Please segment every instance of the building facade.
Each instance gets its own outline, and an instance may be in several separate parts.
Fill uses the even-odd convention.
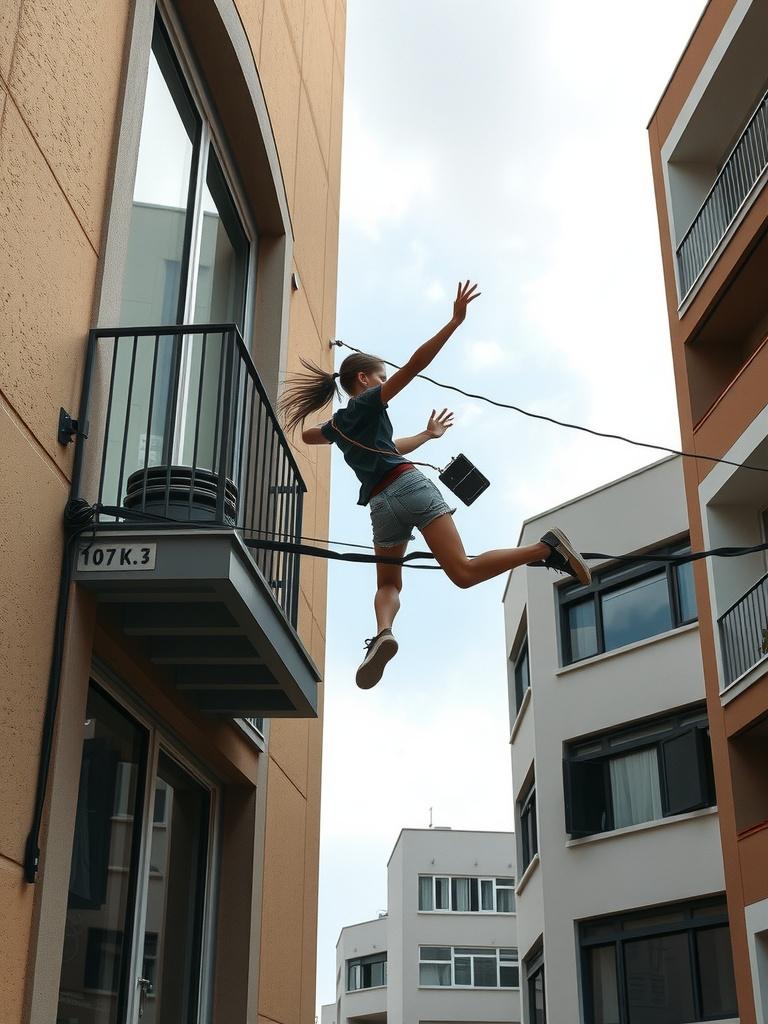
[[[696,548],[759,546],[768,539],[766,475],[747,466],[768,467],[768,188],[768,63],[764,43],[768,29],[768,4],[765,0],[708,2],[651,119],[649,131],[682,442],[685,451],[730,460],[731,464],[686,458],[685,483],[692,542]],[[740,1015],[745,1024],[768,1021],[768,621],[768,575],[764,550],[731,559],[715,558],[697,563],[695,574],[701,641]]]
[[[284,435],[274,411],[284,375],[305,357],[330,367],[335,315],[345,18],[345,0],[138,0],[77,4],[6,0],[0,5],[0,454],[3,595],[0,599],[0,884],[0,1018],[32,1024],[107,1024],[263,1021],[310,1024],[314,1011],[326,566],[262,544],[328,532],[329,449],[305,450]]]
[[[322,1024],[350,1024],[364,1021],[373,1024],[436,1024],[440,1022],[498,1024],[520,1021],[519,970],[516,933],[514,837],[509,833],[435,829],[402,829],[388,864],[388,908],[385,916],[343,928],[337,946],[337,1002],[322,1008]]]
[[[529,544],[557,524],[585,550],[641,556],[646,560],[594,563],[590,587],[529,566],[513,570],[504,597],[518,872],[517,919],[524,1020],[529,1024],[566,1021],[587,1024],[681,1024],[685,1021],[734,1021],[737,1015],[692,570],[660,559],[689,549],[681,459],[671,457],[525,522],[519,543]]]

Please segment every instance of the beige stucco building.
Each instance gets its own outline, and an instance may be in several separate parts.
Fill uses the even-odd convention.
[[[48,1024],[227,1022],[309,1024],[314,1019],[316,927],[326,580],[325,563],[251,543],[327,534],[330,449],[302,449],[285,437],[273,412],[284,376],[303,356],[330,367],[335,313],[345,19],[345,0],[0,0],[0,572],[0,882],[0,1019]]]

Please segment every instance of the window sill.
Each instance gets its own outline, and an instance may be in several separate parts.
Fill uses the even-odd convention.
[[[457,917],[465,916],[490,918],[507,917],[512,917],[516,916],[516,911],[512,912],[488,911],[465,911],[435,910],[431,911],[419,910],[417,914],[425,916],[434,916]]]
[[[725,706],[754,684],[765,676],[768,671],[768,655],[763,655],[760,660],[745,673],[740,676],[720,692],[721,706]]]
[[[555,676],[565,675],[607,660],[612,659],[648,646],[698,629],[698,620],[675,628],[666,632],[658,634],[613,650],[592,656],[562,667],[555,671]]]
[[[515,892],[519,896],[527,884],[528,881],[540,863],[540,858],[537,850],[519,880],[515,888]]]
[[[523,717],[531,699],[531,687],[529,686],[526,691],[512,726],[510,737],[510,745],[514,742],[517,733],[520,727]]]
[[[520,991],[520,986],[466,986],[460,985],[446,986],[434,985],[436,986],[418,985],[417,988],[421,990],[432,991],[453,991],[472,992],[476,991],[493,992],[499,992]],[[715,1022],[715,1024],[729,1024],[729,1022]]]
[[[579,838],[566,840],[565,846],[571,848],[635,833],[645,831],[717,814],[717,806],[706,808],[630,826]]]
[[[362,987],[358,989],[352,990],[347,990],[345,995],[355,995],[362,992],[379,991],[387,989],[387,985],[382,985],[380,986],[374,986]]]

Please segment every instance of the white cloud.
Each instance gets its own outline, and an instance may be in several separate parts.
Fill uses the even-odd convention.
[[[426,287],[425,296],[431,303],[437,303],[447,298],[447,291],[441,282],[434,280]]]
[[[508,365],[512,358],[511,350],[495,340],[472,340],[465,345],[466,364],[471,370],[482,371]]]
[[[352,103],[345,110],[343,137],[341,216],[346,223],[356,228],[373,240],[380,240],[382,226],[401,222],[417,200],[424,201],[433,195],[435,178],[432,162],[424,153],[399,151],[395,139],[376,134]]]

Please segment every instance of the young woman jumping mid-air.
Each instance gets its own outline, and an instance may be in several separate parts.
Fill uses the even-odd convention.
[[[451,319],[435,336],[420,346],[402,367],[388,377],[383,362],[377,356],[354,353],[345,358],[338,372],[331,374],[303,360],[307,373],[295,376],[280,403],[289,432],[301,425],[305,444],[337,444],[361,483],[358,504],[370,506],[375,552],[380,557],[403,558],[413,527],[417,527],[448,578],[460,588],[468,588],[522,565],[540,564],[590,582],[590,569],[562,532],[552,527],[538,543],[524,547],[492,550],[471,558],[467,556],[450,509],[439,489],[405,457],[429,440],[442,436],[452,424],[452,414],[445,409],[438,415],[433,411],[425,430],[415,436],[393,439],[393,428],[386,410],[390,402],[419,374],[427,368],[466,317],[467,306],[481,294],[468,281],[458,286]],[[378,634],[366,643],[367,651],[356,675],[357,686],[367,689],[375,685],[399,647],[391,629],[400,605],[402,567],[394,564],[378,564],[374,605]],[[339,397],[337,378],[350,400],[331,420],[319,426],[305,427],[306,418]]]

